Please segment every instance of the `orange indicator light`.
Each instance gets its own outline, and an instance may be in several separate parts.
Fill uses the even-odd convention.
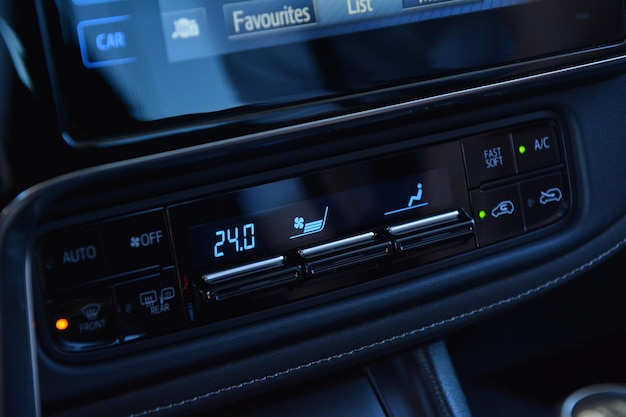
[[[61,318],[57,320],[55,326],[57,330],[62,331],[66,330],[69,326],[69,324],[68,320],[64,318]]]

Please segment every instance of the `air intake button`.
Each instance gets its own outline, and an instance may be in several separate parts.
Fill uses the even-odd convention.
[[[529,230],[534,230],[550,224],[563,217],[566,213],[569,207],[569,196],[565,189],[562,174],[558,173],[552,175],[537,179],[524,182],[520,185],[521,194],[524,205],[524,214],[526,225]]]
[[[476,220],[476,226],[478,237],[479,245],[482,246],[497,242],[523,234],[526,231],[525,227],[522,206],[520,200],[518,185],[513,185],[507,187],[491,190],[486,192],[478,190],[471,193],[471,198],[473,206],[475,210],[474,216]]]

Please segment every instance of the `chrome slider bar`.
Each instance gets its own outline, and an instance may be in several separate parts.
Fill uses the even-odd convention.
[[[311,258],[331,253],[336,251],[345,249],[373,241],[377,235],[373,232],[369,232],[364,234],[351,237],[309,248],[299,250],[298,253],[304,258]]]
[[[283,266],[285,261],[285,256],[280,256],[273,258],[249,264],[244,265],[234,268],[203,275],[202,279],[205,283],[209,284],[229,279],[234,277],[262,271],[278,267]]]
[[[461,214],[459,210],[455,210],[450,212],[444,213],[430,217],[407,223],[394,226],[390,226],[386,229],[390,234],[396,236],[405,234],[452,221],[457,220]]]

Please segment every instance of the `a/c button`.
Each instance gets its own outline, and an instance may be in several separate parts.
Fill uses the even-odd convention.
[[[548,122],[516,129],[512,133],[515,151],[517,165],[520,173],[527,172],[555,165],[560,162],[559,140],[557,135],[555,126]]]

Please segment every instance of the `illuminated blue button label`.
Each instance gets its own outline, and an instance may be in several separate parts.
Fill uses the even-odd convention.
[[[212,44],[207,21],[205,8],[198,8],[164,12],[161,15],[162,25],[168,59],[171,62],[181,61],[202,58],[212,54]]]
[[[273,31],[283,29],[309,25],[317,23],[317,18],[313,0],[263,0],[228,4],[224,5],[224,13],[228,37]]]
[[[317,0],[319,22],[324,25],[355,21],[371,18],[396,14],[402,11],[402,4],[397,0]]]
[[[79,42],[84,66],[88,68],[95,68],[105,66],[122,64],[132,62],[136,60],[134,53],[133,47],[135,43],[133,38],[132,29],[132,22],[129,16],[118,16],[109,18],[92,20],[80,22],[78,25]]]

